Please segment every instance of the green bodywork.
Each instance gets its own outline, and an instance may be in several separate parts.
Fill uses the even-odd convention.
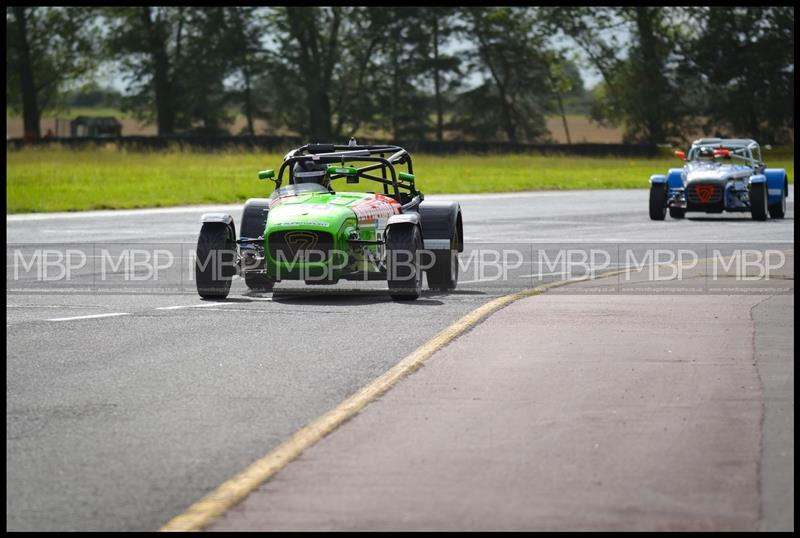
[[[273,203],[268,213],[264,233],[265,270],[269,276],[282,279],[298,279],[297,272],[317,274],[322,270],[333,280],[338,280],[341,274],[355,272],[376,272],[375,263],[368,258],[377,259],[384,251],[376,244],[353,243],[353,241],[375,241],[379,232],[376,221],[359,224],[352,207],[372,195],[364,192],[311,192],[283,198]],[[340,254],[323,261],[306,261],[295,259],[276,259],[267,247],[273,234],[281,232],[305,232],[326,232],[332,235],[332,250]],[[302,241],[303,234],[293,234]]]

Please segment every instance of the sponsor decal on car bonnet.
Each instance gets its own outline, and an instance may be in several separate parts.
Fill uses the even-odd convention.
[[[384,195],[376,194],[368,197],[352,206],[351,207],[358,219],[359,224],[375,221],[377,219],[387,218],[400,212],[401,205],[394,199]]]

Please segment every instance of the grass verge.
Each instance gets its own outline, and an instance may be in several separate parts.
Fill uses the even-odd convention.
[[[257,170],[279,167],[283,155],[238,150],[210,153],[177,150],[164,152],[119,150],[114,144],[106,147],[77,150],[56,147],[28,148],[19,151],[7,150],[7,213],[68,211],[154,207],[197,204],[242,202],[248,198],[269,195],[273,183],[256,180]],[[649,176],[682,164],[673,157],[642,159],[606,157],[515,155],[470,155],[448,156],[414,155],[414,169],[419,189],[428,194],[443,193],[466,193],[577,189],[647,188]],[[794,173],[793,152],[779,150],[766,154],[769,166],[787,169],[792,184]],[[338,182],[335,187],[342,190],[375,190],[380,185],[363,179],[357,186]]]

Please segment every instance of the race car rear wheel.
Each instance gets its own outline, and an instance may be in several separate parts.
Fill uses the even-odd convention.
[[[418,253],[422,248],[422,241],[420,231],[416,225],[390,226],[386,239],[387,273],[387,279],[391,297],[394,301],[409,300],[416,300],[421,293],[422,283],[422,272],[419,266],[419,257]]]
[[[677,207],[670,207],[669,210],[669,214],[671,218],[676,219],[681,219],[685,218],[686,209],[685,208]]]
[[[751,185],[749,194],[751,209],[751,215],[753,220],[764,221],[767,219],[768,208],[767,203],[767,187],[766,183],[757,183]]]
[[[222,223],[203,223],[197,245],[195,269],[195,277],[198,294],[204,298],[218,299],[227,297],[230,289],[232,278],[236,272],[235,264],[236,252],[235,234],[230,227]]]
[[[445,291],[455,289],[457,285],[459,268],[458,265],[458,250],[459,240],[458,231],[456,227],[450,239],[450,246],[449,250],[439,251],[434,251],[436,258],[433,266],[427,270],[428,287],[432,289]]]
[[[244,275],[245,282],[248,288],[254,291],[261,292],[270,292],[274,288],[275,280],[262,273],[246,272]]]
[[[649,212],[651,220],[664,220],[667,212],[667,188],[666,184],[661,183],[651,184],[649,203]]]
[[[776,204],[769,205],[769,214],[771,218],[778,219],[782,219],[785,217],[786,209],[786,192],[782,188],[781,198],[781,202]]]

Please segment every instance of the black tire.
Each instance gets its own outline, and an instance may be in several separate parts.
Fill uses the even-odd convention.
[[[245,282],[248,288],[254,291],[261,292],[268,292],[272,291],[275,283],[274,279],[262,273],[245,272],[244,275]]]
[[[751,208],[751,215],[753,220],[759,221],[763,221],[767,220],[768,209],[767,204],[767,187],[766,183],[758,183],[750,186],[750,191],[749,195]]]
[[[681,219],[685,218],[686,210],[685,208],[674,207],[670,207],[669,210],[669,214],[671,218],[676,219]]]
[[[661,183],[651,184],[649,203],[649,212],[651,220],[665,220],[667,209],[667,188],[666,184]]]
[[[391,297],[394,301],[404,301],[415,300],[421,295],[422,281],[422,272],[419,267],[419,260],[418,253],[422,248],[422,238],[418,227],[413,225],[390,226],[386,239],[387,273],[387,279]]]
[[[262,236],[265,230],[265,226],[268,214],[268,199],[249,199],[245,204],[243,211],[240,229],[240,237],[257,238]]]
[[[236,271],[235,267],[232,265],[236,258],[236,252],[235,235],[229,226],[221,223],[206,223],[202,226],[197,245],[197,258],[195,266],[195,275],[198,294],[203,298],[212,299],[219,299],[226,298],[229,293],[232,278]]]
[[[786,209],[786,191],[782,189],[781,202],[776,204],[769,205],[769,214],[771,218],[776,219],[782,219],[785,217]]]
[[[459,239],[458,230],[456,227],[450,239],[450,249],[442,251],[435,251],[436,258],[433,266],[426,271],[429,289],[447,291],[455,289],[457,285],[459,268],[458,259],[458,251]]]

